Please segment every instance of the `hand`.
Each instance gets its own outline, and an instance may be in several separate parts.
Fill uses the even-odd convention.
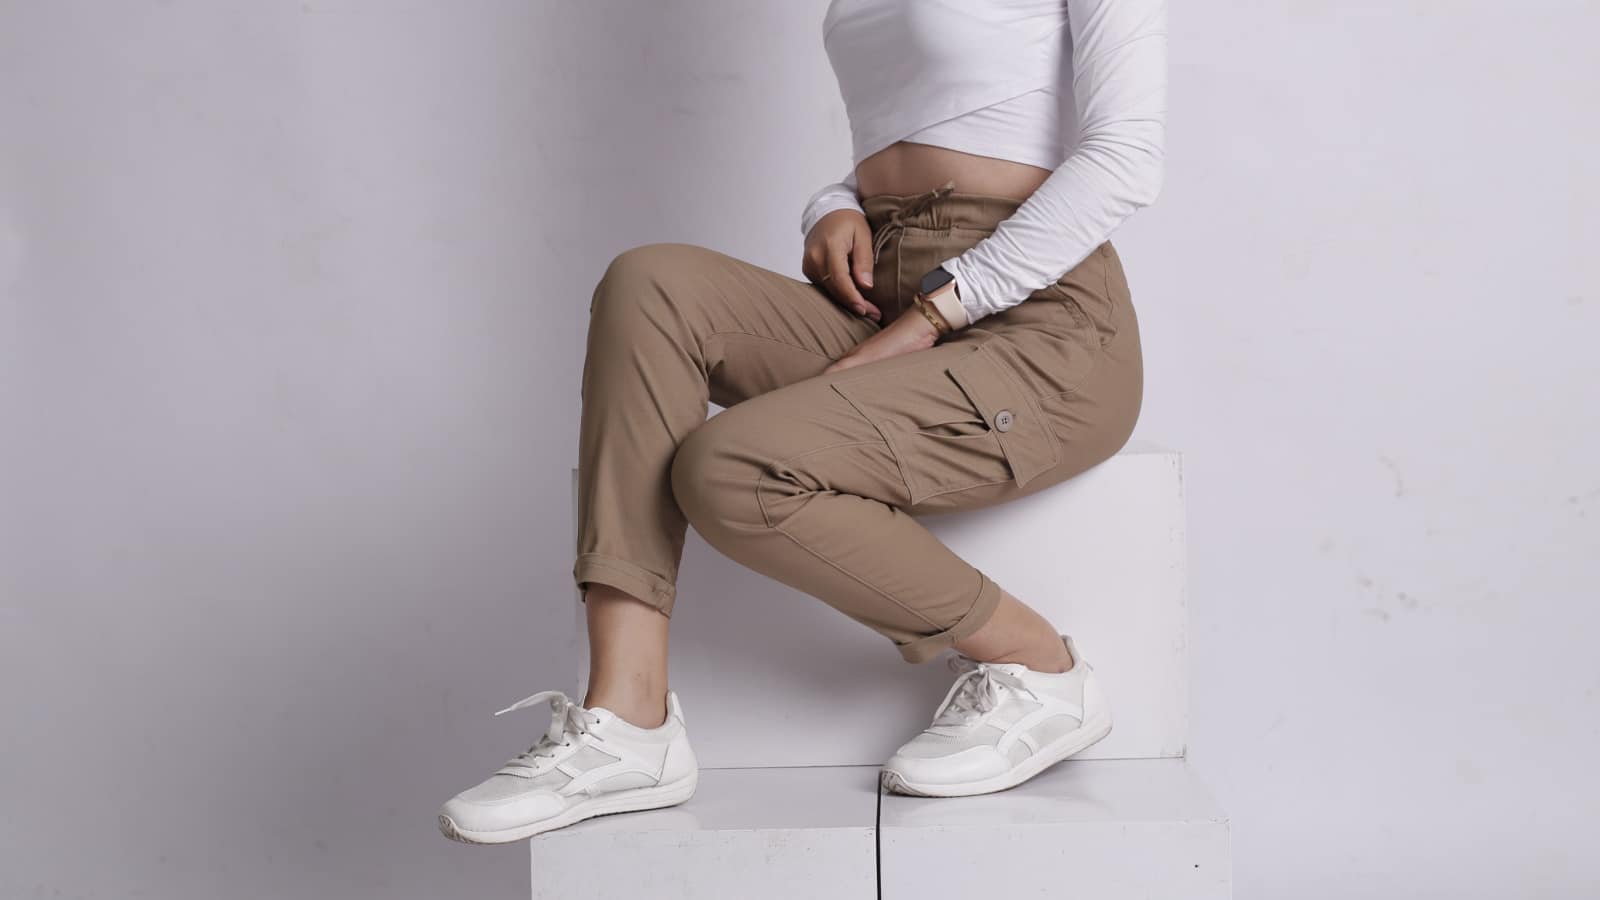
[[[802,268],[802,273],[844,308],[881,322],[881,311],[862,296],[858,287],[869,289],[873,286],[872,234],[865,216],[852,209],[840,209],[827,214],[815,224],[806,238]]]
[[[938,333],[933,324],[914,309],[909,309],[901,314],[891,323],[852,348],[848,353],[832,363],[823,370],[823,374],[847,369],[879,360],[932,347],[936,342]]]

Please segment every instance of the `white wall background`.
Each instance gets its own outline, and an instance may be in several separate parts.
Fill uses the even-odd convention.
[[[590,289],[613,254],[648,240],[695,241],[797,275],[800,203],[847,166],[847,128],[817,32],[824,3],[654,2],[0,0],[0,722],[0,897],[514,897],[525,891],[524,852],[450,845],[433,830],[436,805],[526,744],[543,722],[491,720],[489,712],[525,693],[570,682],[568,470],[575,456],[579,364]],[[1174,3],[1173,7],[1170,167],[1163,199],[1118,233],[1144,326],[1150,377],[1140,436],[1186,450],[1193,566],[1194,755],[1234,817],[1239,898],[1595,896],[1600,734],[1600,451],[1598,70],[1591,51],[1600,9],[1590,2]]]

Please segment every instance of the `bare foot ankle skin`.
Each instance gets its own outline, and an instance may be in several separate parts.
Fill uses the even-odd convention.
[[[641,728],[657,728],[666,721],[666,704],[664,691],[659,698],[627,697],[615,696],[602,692],[591,690],[585,697],[581,704],[586,708],[598,706],[609,710],[628,723]]]
[[[666,721],[668,617],[654,607],[610,585],[590,583],[583,593],[590,650],[589,688],[582,704],[608,709],[627,722],[641,728],[657,728]]]
[[[975,632],[954,645],[956,650],[978,661],[1000,663],[1018,663],[1038,672],[1058,673],[1070,670],[1075,663],[1055,627],[1046,618],[1004,590],[993,615]]]

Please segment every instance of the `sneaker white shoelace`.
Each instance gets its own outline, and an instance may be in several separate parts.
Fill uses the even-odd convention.
[[[551,700],[552,720],[547,732],[531,747],[511,760],[495,773],[530,778],[535,776],[559,755],[561,749],[570,745],[574,739],[587,733],[590,725],[599,722],[599,717],[574,701],[560,690],[548,690],[533,694],[495,713],[496,716],[520,710],[547,700]]]
[[[926,730],[938,734],[954,734],[963,730],[995,708],[1006,690],[1016,690],[1036,699],[1041,699],[1018,676],[993,664],[977,661],[960,653],[948,659],[947,666],[952,670],[960,673],[936,711],[932,725]]]

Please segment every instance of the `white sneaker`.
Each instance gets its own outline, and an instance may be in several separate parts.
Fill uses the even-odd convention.
[[[672,806],[688,799],[697,787],[698,765],[687,738],[682,709],[675,691],[667,692],[667,719],[657,728],[645,729],[631,724],[604,707],[581,707],[559,690],[538,692],[495,714],[510,712],[550,699],[553,715],[550,727],[534,746],[511,760],[485,781],[453,798],[441,808],[438,819],[441,831],[453,840],[487,844],[511,842],[600,815]]]
[[[882,768],[880,779],[885,790],[920,796],[963,796],[1004,790],[1029,779],[1052,764],[1085,749],[1108,734],[1113,726],[1110,711],[1091,667],[1079,654],[1069,636],[1060,636],[1074,660],[1073,668],[1063,673],[1038,672],[1023,665],[979,662],[957,652],[949,661],[950,668],[961,673],[940,703],[931,726],[900,748]]]

